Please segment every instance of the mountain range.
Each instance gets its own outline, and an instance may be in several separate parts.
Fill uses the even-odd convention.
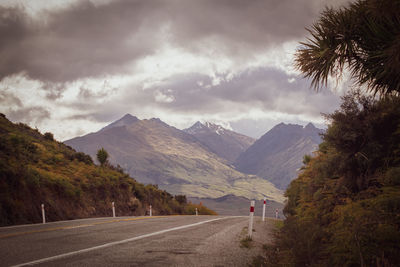
[[[310,123],[304,127],[300,125],[282,123],[277,125],[257,140],[208,122],[197,122],[192,126],[184,130],[180,130],[167,124],[156,118],[141,120],[128,114],[120,119],[108,125],[97,132],[65,141],[66,144],[81,152],[91,155],[94,160],[97,152],[102,146],[109,152],[111,164],[120,166],[138,181],[149,184],[156,184],[162,188],[174,194],[184,194],[189,197],[200,198],[219,198],[230,194],[240,197],[260,199],[265,196],[272,200],[282,203],[284,198],[282,192],[293,179],[297,177],[298,171],[302,167],[303,156],[316,150],[321,140],[320,134],[324,132]]]
[[[255,175],[243,174],[228,164],[234,157],[221,157],[229,150],[215,146],[212,151],[210,147],[216,136],[210,133],[204,135],[193,127],[183,131],[168,125],[158,119],[141,120],[128,114],[97,132],[65,141],[66,144],[79,151],[89,154],[95,159],[97,150],[103,147],[108,151],[111,163],[120,166],[132,176],[140,182],[155,184],[173,194],[184,194],[190,197],[216,198],[231,194],[248,198],[260,199],[265,196],[274,201],[283,202],[284,198],[281,190],[277,189],[272,183]],[[217,128],[213,131],[223,139],[225,144],[235,144],[233,151],[243,150],[252,142],[252,138],[247,138],[239,134],[235,134],[229,130]],[[189,132],[197,132],[197,137]],[[212,130],[215,125],[208,124]],[[228,136],[234,136],[228,142]],[[208,140],[205,136],[212,136]]]

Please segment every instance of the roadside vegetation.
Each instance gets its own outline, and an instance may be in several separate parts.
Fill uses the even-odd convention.
[[[315,155],[307,164],[297,179],[292,182],[286,192],[288,202],[284,211],[287,218],[281,231],[279,245],[282,253],[289,257],[295,266],[319,265],[350,266],[354,265],[367,266],[392,266],[400,264],[400,249],[398,245],[400,241],[400,103],[400,97],[388,97],[377,101],[370,97],[363,97],[353,93],[345,96],[340,110],[328,116],[332,122],[324,136],[324,140]]]
[[[103,161],[102,166],[95,165],[89,155],[76,151],[60,142],[55,141],[51,133],[42,134],[36,129],[32,129],[23,123],[13,124],[1,113],[0,120],[0,225],[8,225],[41,222],[41,215],[40,204],[45,204],[47,221],[51,221],[112,215],[111,203],[115,202],[117,216],[130,215],[144,215],[151,204],[154,215],[181,214],[194,214],[197,206],[200,215],[205,214],[216,214],[202,205],[196,205],[187,202],[185,196],[174,196],[163,190],[158,189],[157,185],[143,185],[127,175],[119,166],[112,166],[108,162],[105,150],[100,152],[100,156]]]
[[[345,70],[350,72],[354,82],[353,88],[342,99],[341,107],[332,114],[326,115],[329,125],[318,150],[310,157],[304,157],[304,166],[299,176],[291,183],[286,192],[288,201],[284,211],[286,218],[281,229],[277,234],[275,246],[266,247],[265,260],[256,264],[266,266],[400,266],[400,79],[400,0],[361,0],[339,10],[327,9],[309,31],[312,36],[298,51],[296,65],[307,77],[311,77],[314,88],[320,89],[327,83],[329,75],[339,79]]]

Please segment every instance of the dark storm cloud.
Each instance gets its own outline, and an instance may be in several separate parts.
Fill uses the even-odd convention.
[[[177,18],[175,18],[176,23],[173,23],[175,43],[181,46],[182,42],[190,44],[189,49],[205,50],[201,43],[211,37],[214,42],[221,47],[216,47],[216,50],[223,49],[231,55],[235,54],[240,56],[244,52],[251,55],[258,50],[286,41],[301,37],[304,33],[304,27],[312,22],[312,18],[316,16],[316,11],[312,1],[298,1],[286,0],[276,1],[272,0],[268,1],[262,0],[247,1],[241,0],[226,0],[218,1],[207,0],[203,1],[188,1],[184,4],[178,6]]]
[[[153,10],[159,4],[155,1],[121,1],[101,6],[95,6],[88,1],[84,1],[63,10],[43,13],[44,20],[30,18],[22,8],[0,8],[0,30],[2,34],[2,40],[0,46],[0,53],[4,59],[0,64],[0,79],[14,73],[23,72],[31,78],[46,81],[59,82],[70,81],[86,77],[96,77],[100,75],[123,73],[127,71],[126,65],[136,59],[151,53],[157,43],[152,37],[156,32],[141,31],[143,27],[151,23],[146,16],[147,13],[157,14]]]
[[[229,0],[214,1],[210,0],[188,1],[171,0],[125,1],[121,0],[95,6],[89,1],[82,1],[62,10],[46,11],[33,18],[25,12],[23,8],[10,8],[0,7],[0,33],[2,37],[0,43],[0,79],[16,73],[24,73],[31,78],[44,81],[59,82],[71,81],[82,78],[131,72],[131,64],[137,60],[153,53],[162,47],[165,41],[162,37],[165,32],[169,44],[194,52],[205,52],[210,55],[225,53],[230,56],[251,58],[259,50],[289,40],[295,40],[305,35],[304,27],[310,24],[322,7],[320,1],[300,0],[256,0],[252,1],[242,0]],[[215,47],[207,47],[207,42],[211,42]]]
[[[207,76],[198,74],[182,75],[172,77],[154,88],[143,91],[139,97],[143,100],[142,103],[149,103],[152,95],[154,91],[159,91],[167,93],[174,97],[174,101],[167,103],[152,103],[155,105],[172,111],[205,113],[209,114],[226,111],[230,107],[240,106],[253,107],[257,107],[264,111],[278,111],[289,114],[296,115],[306,115],[317,116],[322,112],[329,112],[338,106],[338,97],[328,90],[317,93],[309,88],[309,83],[305,80],[297,76],[289,75],[280,70],[272,68],[258,68],[241,73],[241,74],[230,79],[223,75],[220,76],[221,81],[219,85],[212,86],[212,80]]]

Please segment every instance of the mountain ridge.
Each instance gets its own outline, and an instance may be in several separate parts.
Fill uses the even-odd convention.
[[[210,150],[222,158],[226,159],[230,164],[234,162],[241,153],[245,151],[248,147],[256,141],[252,138],[225,128],[219,125],[208,122],[202,123],[198,121],[190,127],[182,130],[194,136],[204,145]]]
[[[220,197],[227,194],[233,194],[250,198],[261,198],[265,195],[279,202],[283,201],[282,192],[274,187],[271,183],[253,175],[242,174],[226,164],[226,161],[211,151],[194,136],[167,124],[158,119],[151,119],[147,120],[134,120],[130,125],[122,125],[118,123],[111,123],[112,127],[84,136],[65,141],[66,144],[95,158],[95,154],[99,148],[104,147],[110,155],[110,163],[118,164],[130,174],[141,182],[155,184],[168,191],[175,194],[184,194],[188,196],[205,197]]]
[[[110,129],[114,127],[126,126],[136,122],[139,120],[136,116],[132,116],[131,114],[127,113],[121,118],[106,126],[101,129],[100,130],[100,131],[104,131],[108,129]]]
[[[321,134],[323,130],[316,128],[311,122],[305,126],[294,124],[279,123],[261,137],[251,146],[237,158],[234,164],[237,169],[242,172],[259,176],[270,181],[281,189],[285,189],[290,182],[297,176],[297,171],[302,165],[302,159],[305,154],[310,154],[317,149],[318,145],[321,141]]]

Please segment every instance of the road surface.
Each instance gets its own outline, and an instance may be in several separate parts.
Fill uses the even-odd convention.
[[[246,257],[247,250],[240,247],[239,242],[244,228],[248,223],[248,217],[212,216],[155,216],[151,217],[130,217],[104,218],[77,220],[51,223],[0,228],[0,266],[23,266],[27,265],[50,266],[191,266],[244,266],[252,260]]]

